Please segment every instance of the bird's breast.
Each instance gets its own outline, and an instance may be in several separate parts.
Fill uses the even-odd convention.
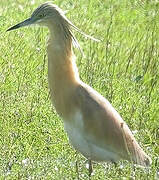
[[[69,140],[71,144],[76,150],[81,152],[84,156],[89,157],[89,145],[85,137],[85,134],[84,125],[82,113],[80,111],[76,111],[70,118],[69,120],[64,120],[64,128],[68,135],[69,139]]]

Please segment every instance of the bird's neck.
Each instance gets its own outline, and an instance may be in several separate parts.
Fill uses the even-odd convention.
[[[51,35],[49,40],[48,49],[48,75],[49,85],[51,96],[51,98],[55,107],[59,114],[63,115],[64,114],[69,112],[63,112],[66,110],[67,102],[69,103],[69,98],[74,89],[78,83],[79,81],[78,71],[76,66],[72,48],[72,38],[70,37],[65,37],[62,30],[57,28],[53,28],[52,30],[50,27],[50,31]]]
[[[51,34],[48,44],[48,54],[49,72],[51,76],[53,77],[49,76],[56,81],[57,78],[58,81],[61,80],[61,83],[73,83],[73,82],[78,80],[79,79],[78,72],[75,62],[75,57],[72,48],[72,38],[73,37],[69,36],[66,37],[63,31],[60,27],[54,27],[49,29]]]

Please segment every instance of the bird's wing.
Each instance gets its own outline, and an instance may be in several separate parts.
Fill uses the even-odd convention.
[[[122,159],[126,159],[130,161],[132,160],[135,163],[142,165],[144,165],[143,161],[144,161],[146,155],[137,142],[134,137],[127,125],[120,116],[117,112],[107,100],[97,92],[87,85],[83,83],[83,84],[78,86],[76,90],[76,94],[78,95],[78,105],[79,105],[82,112],[84,124],[85,131],[89,136],[88,135],[88,140],[100,147],[104,148],[108,148],[109,146],[109,150],[117,154]]]

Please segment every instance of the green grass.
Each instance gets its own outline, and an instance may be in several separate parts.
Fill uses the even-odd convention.
[[[129,126],[132,131],[138,131],[135,135],[136,139],[140,142],[145,151],[150,155],[153,161],[152,165],[149,170],[137,168],[134,173],[129,162],[120,162],[116,168],[111,164],[107,164],[95,163],[92,179],[128,179],[133,178],[138,180],[153,179],[157,178],[156,174],[159,173],[159,22],[159,4],[157,1],[111,0],[106,1],[94,0],[84,1],[86,0],[55,0],[54,2],[64,10],[68,10],[67,16],[75,25],[88,34],[92,35],[97,38],[101,39],[100,43],[93,42],[82,37],[82,35],[75,33],[84,52],[85,57],[81,57],[80,51],[75,50],[79,70],[81,79],[90,85],[107,98],[120,113]],[[0,117],[0,179],[77,179],[75,163],[78,158],[79,166],[80,179],[88,179],[88,172],[86,168],[85,158],[81,155],[76,156],[75,152],[69,144],[67,137],[64,131],[62,121],[53,108],[49,99],[47,76],[47,66],[46,47],[48,32],[47,28],[34,27],[19,29],[19,30],[5,33],[6,29],[30,16],[33,10],[45,0],[34,1],[14,0],[1,0],[0,7]]]

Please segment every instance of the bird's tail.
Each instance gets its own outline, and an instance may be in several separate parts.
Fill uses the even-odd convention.
[[[139,145],[138,145],[137,149],[136,147],[133,153],[132,159],[134,163],[141,166],[148,167],[151,165],[152,161],[150,157],[143,151]]]
[[[140,146],[133,135],[128,127],[129,126],[126,126],[124,127],[128,129],[125,131],[123,128],[123,126],[121,126],[123,138],[126,150],[126,154],[125,154],[126,159],[130,161],[134,164],[141,165],[139,166],[149,167],[151,165],[152,161],[151,159],[144,151]],[[128,133],[125,133],[126,131]]]

